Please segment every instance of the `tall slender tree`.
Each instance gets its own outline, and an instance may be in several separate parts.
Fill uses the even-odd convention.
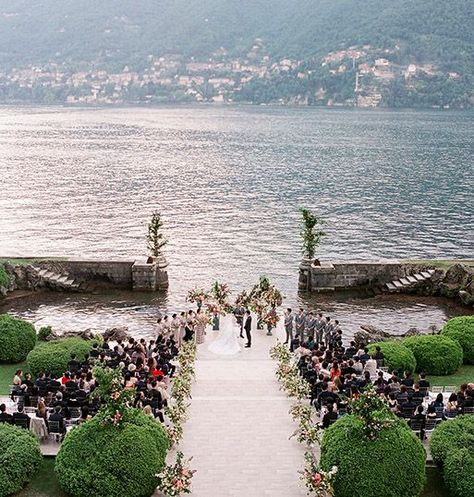
[[[309,209],[301,208],[300,211],[302,218],[302,229],[301,233],[302,239],[302,254],[309,259],[313,259],[317,248],[321,242],[322,238],[327,234],[319,227],[326,222],[321,218],[312,213]]]
[[[162,255],[164,246],[168,243],[168,239],[163,232],[163,222],[159,211],[153,211],[151,219],[148,225],[148,232],[147,237],[148,245],[148,249],[153,257],[158,257]]]

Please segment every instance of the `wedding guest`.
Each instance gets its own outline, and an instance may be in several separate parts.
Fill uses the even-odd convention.
[[[0,406],[0,423],[5,423],[12,424],[13,422],[13,417],[9,414],[6,411],[6,406],[3,402]]]
[[[13,413],[12,417],[13,423],[14,425],[17,420],[22,420],[26,421],[26,424],[29,429],[30,424],[30,420],[27,414],[25,414],[23,409],[23,405],[19,404],[17,407],[17,411]]]
[[[293,339],[293,328],[294,318],[291,307],[289,308],[285,311],[284,324],[286,335],[286,339],[284,343],[287,344]]]
[[[338,416],[338,414],[334,409],[334,408],[333,404],[327,404],[326,409],[327,407],[327,411],[323,417],[322,421],[321,426],[324,429],[328,428],[333,421],[337,420]]]
[[[295,318],[296,333],[296,337],[294,338],[298,337],[301,343],[303,342],[304,338],[305,323],[306,319],[305,312],[303,308],[300,308],[298,313]]]

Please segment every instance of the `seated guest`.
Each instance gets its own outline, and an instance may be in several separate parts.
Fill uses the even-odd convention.
[[[419,375],[419,379],[418,383],[420,387],[420,388],[425,389],[423,388],[429,389],[430,387],[430,382],[426,380],[426,374],[423,372],[422,371]]]
[[[89,410],[88,406],[82,406],[81,409],[81,414],[77,422],[80,424],[91,419],[91,416],[89,414]]]
[[[27,414],[24,413],[24,410],[23,405],[19,404],[17,408],[17,412],[14,412],[12,416],[14,425],[16,420],[26,420],[27,427],[29,428],[30,424],[30,420]]]
[[[436,411],[433,405],[432,404],[428,406],[426,415],[427,419],[436,419],[437,417]]]
[[[376,346],[376,350],[374,355],[377,362],[378,367],[383,367],[384,365],[384,355],[382,351],[380,346]]]
[[[11,415],[6,412],[6,406],[3,402],[0,406],[0,423],[6,423],[11,424],[13,423],[13,419]]]
[[[96,359],[99,357],[99,350],[97,342],[96,344],[95,342],[90,353],[89,354],[91,358]]]
[[[333,404],[328,404],[327,407],[327,411],[323,417],[321,425],[323,429],[328,428],[333,420],[337,420],[338,416],[338,414],[334,409],[334,408]]]
[[[320,411],[322,406],[325,405],[332,404],[336,401],[334,394],[328,390],[328,384],[327,382],[323,382],[321,386],[322,390],[317,399],[315,405],[318,411]]]
[[[420,391],[420,388],[418,383],[415,383],[414,386],[413,397],[413,401],[416,403],[422,403],[425,396],[425,394],[424,393]]]
[[[458,407],[457,396],[455,393],[452,393],[449,398],[446,407],[446,411],[458,411]]]
[[[412,377],[410,372],[406,371],[404,375],[404,379],[402,380],[401,384],[406,386],[408,388],[412,388],[414,384],[414,381]]]
[[[467,389],[466,394],[464,399],[462,402],[459,407],[463,413],[465,408],[473,408],[474,406],[474,401],[473,392]]]
[[[62,413],[61,415],[61,408],[60,406],[56,406],[53,413],[49,416],[49,418],[48,422],[58,422],[59,424],[59,433],[64,434],[66,430],[65,431],[64,417]]]

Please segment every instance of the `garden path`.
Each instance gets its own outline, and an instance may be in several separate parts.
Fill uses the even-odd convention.
[[[199,346],[196,367],[196,380],[192,387],[192,399],[181,448],[186,456],[194,456],[191,466],[198,471],[194,476],[192,496],[197,497],[265,497],[302,497],[307,494],[297,472],[304,466],[303,449],[295,439],[288,439],[296,427],[288,413],[291,403],[279,389],[274,373],[275,363],[269,358],[269,348],[276,342],[276,337],[267,337],[263,331],[256,334],[252,348],[243,350],[238,355],[230,357],[216,356],[207,350],[207,344],[215,338],[216,332],[208,332],[206,343]],[[283,334],[281,329],[276,334]]]

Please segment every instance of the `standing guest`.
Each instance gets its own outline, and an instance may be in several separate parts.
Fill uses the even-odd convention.
[[[324,329],[323,334],[324,332],[324,340],[326,347],[328,347],[330,343],[334,327],[333,323],[331,322],[331,318],[330,316],[326,316],[325,320]]]
[[[193,340],[194,336],[194,330],[195,322],[194,313],[191,309],[190,311],[189,309],[186,321],[184,341],[189,341]]]
[[[328,404],[327,407],[327,411],[323,417],[322,421],[321,426],[324,429],[328,428],[333,421],[337,420],[338,416],[338,414],[334,409],[334,405],[332,404]]]
[[[220,319],[219,314],[216,310],[213,314],[213,318],[212,323],[213,327],[213,331],[219,331],[220,327]]]
[[[243,326],[245,330],[247,339],[247,343],[245,346],[246,348],[250,348],[251,346],[252,339],[251,334],[252,323],[252,319],[250,310],[247,310],[246,313],[244,320],[244,324]]]
[[[305,332],[308,340],[313,339],[314,339],[316,324],[316,320],[314,316],[313,312],[310,311],[307,316],[305,323]]]
[[[183,310],[180,314],[179,319],[180,326],[179,335],[179,340],[178,342],[180,347],[182,343],[185,335],[186,319],[186,314]]]
[[[377,361],[374,353],[367,361],[364,367],[364,372],[369,372],[371,380],[375,380],[377,377]]]
[[[157,337],[162,336],[163,336],[164,332],[164,327],[163,320],[161,317],[157,319],[157,324],[156,329]]]
[[[268,314],[269,317],[273,318],[273,319],[276,323],[277,317],[276,306],[274,305],[272,305],[270,310]],[[267,335],[271,336],[272,334],[273,325],[269,324],[267,324]]]
[[[375,351],[375,358],[377,361],[377,365],[379,368],[384,366],[384,355],[382,351],[381,352],[381,347],[377,345]]]
[[[284,343],[287,344],[293,339],[293,327],[294,317],[292,313],[292,309],[288,308],[285,312],[284,323],[286,335],[286,339]]]
[[[296,332],[296,336],[299,337],[300,343],[302,343],[304,339],[305,322],[306,318],[305,313],[303,308],[300,308],[298,313],[295,318]]]
[[[315,329],[316,337],[316,341],[318,345],[324,344],[323,343],[323,336],[325,324],[325,321],[322,314],[318,313],[316,317]]]
[[[208,319],[206,315],[202,313],[200,308],[199,308],[196,313],[195,320],[195,328],[196,344],[200,344],[204,343],[205,327],[208,323]]]

